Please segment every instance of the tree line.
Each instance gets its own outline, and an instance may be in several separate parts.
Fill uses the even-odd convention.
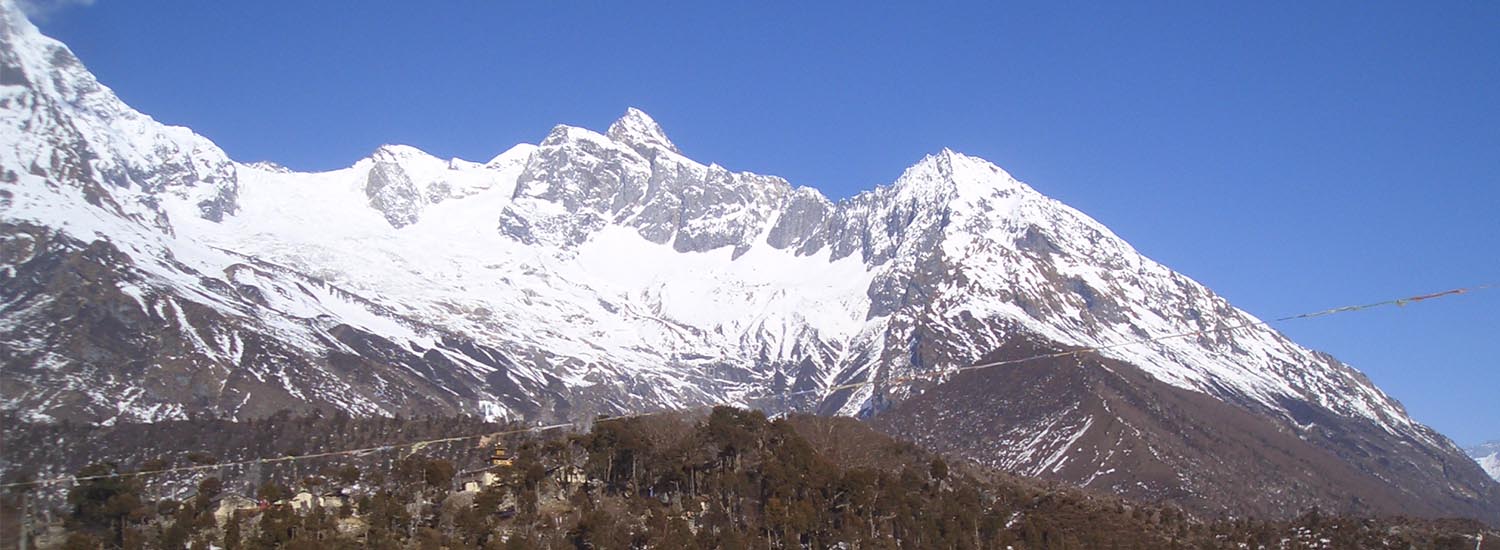
[[[236,494],[243,481],[205,475],[179,497],[154,495],[150,478],[108,477],[81,482],[67,492],[61,536],[52,541],[66,548],[222,548],[233,550],[272,548],[641,548],[809,549],[964,548],[1241,548],[1364,547],[1473,548],[1484,527],[1474,522],[1330,517],[1313,509],[1292,521],[1194,517],[1174,507],[1145,505],[948,461],[872,431],[855,420],[799,416],[771,419],[756,411],[719,407],[705,414],[667,414],[598,422],[586,433],[515,436],[480,447],[412,452],[265,476],[252,495]],[[485,470],[487,451],[497,445],[506,448],[511,464]],[[82,476],[123,472],[114,464],[91,464],[77,471]],[[462,489],[488,471],[498,482],[470,492]],[[307,495],[340,495],[336,504],[305,499]]]

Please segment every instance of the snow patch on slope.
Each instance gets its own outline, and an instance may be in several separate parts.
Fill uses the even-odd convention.
[[[1491,441],[1465,449],[1466,453],[1478,463],[1481,467],[1490,477],[1500,481],[1500,441]]]

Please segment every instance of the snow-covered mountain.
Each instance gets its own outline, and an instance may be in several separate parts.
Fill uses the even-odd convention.
[[[1496,441],[1490,441],[1465,449],[1468,455],[1474,459],[1490,476],[1500,482],[1500,440]]]
[[[269,163],[241,164],[189,129],[162,125],[126,106],[61,44],[42,35],[6,0],[0,9],[0,357],[5,362],[0,407],[32,420],[149,421],[203,414],[244,418],[288,408],[337,408],[360,414],[455,412],[543,420],[721,403],[866,416],[943,385],[887,381],[963,367],[1022,338],[1064,346],[1096,346],[1244,324],[1255,319],[1189,278],[1144,257],[1098,222],[1038,192],[987,161],[946,150],[922,158],[892,183],[839,202],[772,176],[738,172],[686,158],[649,116],[633,108],[604,132],[558,125],[537,144],[517,144],[485,162],[438,158],[412,147],[388,145],[343,170],[299,174]],[[1154,383],[1211,397],[1304,439],[1330,421],[1358,427],[1360,469],[1399,485],[1434,482],[1457,503],[1450,510],[1500,512],[1478,505],[1498,488],[1444,464],[1467,461],[1450,441],[1409,418],[1401,406],[1352,368],[1263,327],[1107,349],[1103,357],[1142,370]],[[1067,448],[1097,423],[1080,416],[1032,434],[1042,445]],[[1364,445],[1421,456],[1382,467]],[[1409,467],[1422,475],[1399,480],[1390,473]]]

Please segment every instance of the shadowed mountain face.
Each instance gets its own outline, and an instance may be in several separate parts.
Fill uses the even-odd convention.
[[[1315,506],[1330,512],[1359,515],[1459,515],[1495,519],[1497,487],[1477,481],[1483,475],[1471,461],[1425,449],[1414,441],[1338,419],[1334,414],[1311,405],[1299,408],[1303,429],[1269,420],[1263,415],[1204,395],[1163,384],[1128,364],[1089,353],[961,373],[897,405],[871,421],[877,429],[935,450],[1021,474],[1068,482],[1154,502],[1173,502],[1210,513],[1263,517],[1287,516]],[[1058,351],[1042,345],[1014,342],[992,355],[996,361]]]
[[[839,202],[775,177],[739,172],[685,158],[651,117],[632,108],[604,133],[560,125],[535,144],[519,144],[485,162],[440,159],[411,147],[388,145],[341,171],[297,174],[267,163],[241,164],[187,128],[164,126],[124,104],[60,43],[43,36],[7,1],[0,1],[0,388],[0,407],[33,421],[155,421],[200,416],[253,419],[283,408],[339,410],[361,415],[466,412],[489,418],[552,420],[721,403],[842,415],[898,414],[945,388],[886,382],[960,368],[1022,341],[1045,346],[1097,346],[1253,323],[1254,318],[1185,276],[1142,256],[1097,221],[1038,192],[987,161],[946,150],[923,158],[890,184]],[[1115,348],[1103,357],[1130,371],[1136,402],[1182,399],[1221,411],[1206,419],[1141,404],[1137,426],[1167,438],[1224,430],[1212,422],[1237,418],[1248,433],[1283,434],[1286,460],[1225,455],[1223,473],[1243,460],[1264,460],[1264,476],[1298,460],[1321,465],[1326,454],[1397,494],[1386,499],[1374,488],[1329,493],[1412,505],[1409,510],[1494,513],[1494,505],[1464,505],[1496,490],[1450,441],[1417,422],[1355,369],[1259,327]],[[1190,500],[1206,490],[1187,458],[1130,468],[1158,483],[1147,496]],[[1071,445],[1048,417],[1016,418],[1033,431],[1009,435],[1041,456]],[[1094,389],[1069,374],[1051,395]],[[1080,469],[1065,479],[1096,486],[1102,478]],[[1290,495],[1264,507],[1298,504]],[[994,387],[997,397],[1025,386]]]

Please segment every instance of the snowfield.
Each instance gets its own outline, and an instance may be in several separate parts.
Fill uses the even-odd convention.
[[[164,126],[122,103],[57,42],[7,8],[4,63],[20,78],[0,87],[0,158],[7,170],[4,220],[49,228],[81,242],[105,240],[131,258],[129,282],[119,285],[140,307],[178,328],[200,363],[283,385],[277,391],[312,400],[304,385],[310,376],[338,386],[339,407],[378,411],[408,383],[425,384],[461,409],[513,415],[535,392],[593,392],[602,411],[724,403],[764,405],[768,396],[810,395],[778,406],[856,415],[921,389],[885,380],[964,367],[1023,331],[1067,345],[1100,346],[1167,383],[1295,419],[1286,402],[1309,402],[1426,440],[1400,406],[1352,369],[1261,327],[1127,346],[1121,343],[1256,322],[1254,318],[1186,277],[1150,260],[1088,216],[1043,195],[987,161],[946,150],[921,159],[892,183],[838,202],[775,177],[745,173],[685,158],[651,117],[633,108],[604,132],[558,125],[537,144],[517,144],[485,162],[439,158],[409,146],[388,145],[343,170],[298,174],[268,163],[240,164],[188,129]],[[349,377],[317,366],[342,353],[408,363],[405,374],[382,373],[358,392]],[[301,375],[247,363],[244,342],[251,332],[264,335],[309,363]],[[207,327],[167,305],[186,301],[209,308],[224,320]],[[8,408],[46,401],[54,391],[35,388],[5,397]],[[154,418],[182,410],[143,403],[131,416]],[[455,338],[489,351],[461,352]],[[379,354],[353,340],[374,338]]]

